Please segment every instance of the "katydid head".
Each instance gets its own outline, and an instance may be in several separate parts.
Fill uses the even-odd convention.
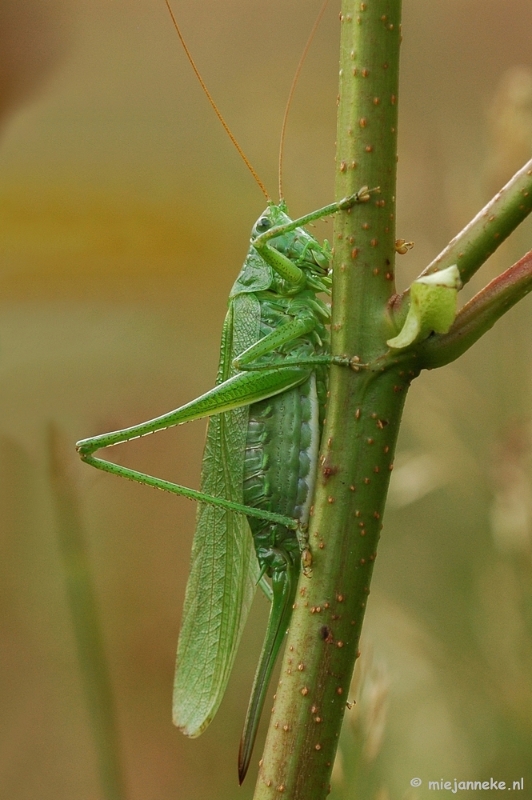
[[[300,292],[303,288],[310,288],[316,291],[328,291],[330,284],[329,272],[330,262],[329,254],[307,230],[291,219],[287,212],[286,203],[282,201],[278,204],[270,203],[254,225],[251,236],[252,252],[261,257],[265,270],[269,271],[271,277],[269,287],[283,294],[289,295]]]
[[[306,230],[291,219],[287,213],[285,204],[283,200],[278,204],[270,203],[258,219],[251,231],[251,245],[241,270],[230,292],[230,297],[262,291],[273,290],[283,295],[294,295],[307,288],[317,292],[330,293],[331,279],[329,274],[330,256],[328,249],[324,247]]]
[[[278,205],[271,203],[261,215],[252,229],[251,242],[259,244],[265,242],[276,250],[284,255],[307,273],[311,273],[321,276],[327,275],[330,267],[330,258],[328,253],[319,243],[314,236],[303,227],[297,225],[288,214],[285,202],[281,201]]]
[[[292,222],[291,218],[288,216],[285,202],[282,201],[278,204],[271,202],[258,219],[252,229],[251,236],[252,243],[259,237],[274,228],[282,227],[288,225]],[[271,237],[267,236],[269,240],[277,238],[275,236]]]

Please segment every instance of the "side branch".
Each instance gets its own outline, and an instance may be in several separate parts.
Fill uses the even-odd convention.
[[[421,274],[425,275],[440,270],[453,264],[458,266],[463,284],[467,283],[481,266],[532,211],[532,158],[510,180],[474,218],[447,246],[427,267]]]
[[[466,284],[476,272],[504,241],[532,211],[532,158],[510,180],[422,272],[419,278],[455,265],[458,267],[462,284]],[[391,300],[390,309],[395,319],[397,328],[401,327],[408,310],[409,300],[409,288]]]

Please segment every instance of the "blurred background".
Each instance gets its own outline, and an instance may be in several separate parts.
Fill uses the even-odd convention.
[[[227,296],[247,249],[250,229],[265,202],[210,110],[180,47],[162,0],[27,0],[3,0],[0,6],[0,651],[0,799],[7,800],[103,800],[69,600],[77,556],[65,563],[64,522],[71,515],[85,544],[114,697],[120,755],[128,800],[251,798],[256,765],[239,791],[235,774],[238,743],[266,617],[266,603],[257,599],[226,697],[212,725],[199,740],[187,740],[170,724],[174,659],[195,514],[194,504],[99,473],[78,462],[72,448],[76,439],[152,418],[212,387]],[[428,780],[521,780],[532,786],[532,535],[531,300],[526,299],[457,363],[419,378],[409,395],[365,628],[363,654],[333,776],[334,800],[426,798]],[[402,289],[532,154],[532,7],[529,0],[448,0],[444,3],[404,0],[397,235],[417,244],[397,265]],[[174,1],[175,11],[205,80],[255,167],[275,197],[278,139],[289,85],[321,0]],[[295,97],[287,134],[284,189],[293,216],[332,201],[338,43],[338,2],[332,0],[306,63]],[[153,474],[197,487],[205,426],[201,422],[138,442],[112,455]],[[526,222],[487,264],[466,297],[532,247],[532,225]],[[423,779],[422,789],[410,788],[412,777]],[[317,230],[330,238],[330,222]]]

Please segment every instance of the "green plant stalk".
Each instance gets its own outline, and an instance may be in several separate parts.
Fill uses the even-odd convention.
[[[532,160],[531,158],[481,210],[449,243],[421,273],[420,277],[445,269],[454,264],[458,266],[462,283],[466,284],[492,254],[532,211]],[[393,296],[390,307],[397,329],[401,328],[408,311],[409,288],[399,295]],[[458,354],[447,360],[457,357]]]
[[[105,800],[125,800],[127,795],[120,753],[119,739],[114,708],[114,702],[99,615],[91,577],[88,555],[86,551],[82,521],[76,492],[68,471],[70,447],[62,443],[59,431],[51,424],[48,433],[48,453],[50,481],[57,519],[58,539],[63,561],[68,602],[73,624],[83,685],[98,764],[101,792]]]
[[[526,163],[469,223],[421,273],[425,275],[445,268],[453,264],[458,266],[463,284],[467,283],[476,272],[504,241],[532,211],[532,159]]]
[[[393,364],[385,371],[332,367],[330,393],[314,510],[309,533],[313,559],[313,577],[301,577],[255,794],[255,800],[285,796],[293,800],[319,800],[326,798],[360,636],[402,410],[409,382],[415,375],[402,358],[402,366]],[[381,188],[367,203],[338,216],[335,232],[333,307],[333,354],[357,356],[364,365],[387,352],[386,339],[394,333],[385,309],[394,291],[395,194],[398,74],[401,0],[371,0],[365,4],[343,0],[341,18],[341,49],[336,196],[342,198],[364,185]]]

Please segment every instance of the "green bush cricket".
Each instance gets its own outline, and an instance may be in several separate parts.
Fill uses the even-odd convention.
[[[178,645],[173,704],[173,722],[189,736],[198,736],[211,721],[223,697],[257,582],[272,601],[266,635],[252,690],[239,752],[239,778],[241,784],[247,771],[271,673],[289,623],[302,559],[308,564],[309,552],[305,537],[316,474],[319,443],[325,408],[328,365],[349,363],[347,358],[331,358],[329,339],[330,308],[318,295],[331,293],[330,252],[302,227],[306,224],[369,199],[368,188],[293,221],[287,214],[284,201],[274,204],[229,131],[230,136],[267,197],[268,205],[252,229],[251,243],[242,268],[231,290],[223,330],[216,387],[180,408],[139,425],[82,440],[76,445],[82,459],[99,469],[199,501],[189,577]],[[199,492],[95,457],[97,450],[203,417],[209,418]],[[222,119],[198,72],[173,18],[187,55],[216,113]]]

